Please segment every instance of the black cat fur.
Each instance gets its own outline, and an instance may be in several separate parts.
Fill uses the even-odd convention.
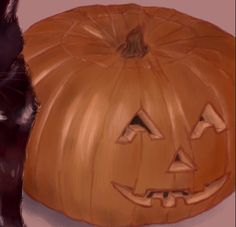
[[[0,0],[0,227],[18,227],[25,226],[22,216],[21,210],[22,196],[22,178],[24,162],[26,155],[26,146],[31,128],[37,111],[37,104],[34,92],[32,87],[31,82],[23,56],[21,52],[23,48],[23,39],[16,15],[18,0]]]

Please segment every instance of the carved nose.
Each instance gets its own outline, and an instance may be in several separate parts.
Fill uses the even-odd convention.
[[[174,156],[174,158],[171,163],[168,169],[168,172],[185,172],[194,171],[196,170],[196,166],[193,161],[191,157],[180,147],[177,151]]]

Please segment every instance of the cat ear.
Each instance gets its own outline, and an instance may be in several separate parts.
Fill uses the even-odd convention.
[[[21,29],[20,29],[16,15],[18,0],[0,0],[0,73],[3,72],[8,72],[9,68],[22,51],[23,47],[23,39]]]
[[[0,0],[0,23],[7,23],[14,22],[16,19],[16,13],[18,2],[20,0]]]

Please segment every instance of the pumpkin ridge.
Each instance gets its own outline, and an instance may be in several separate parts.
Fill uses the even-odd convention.
[[[118,41],[117,32],[116,31],[114,19],[111,12],[109,7],[107,6],[105,7],[106,9],[108,17],[112,20],[110,20],[112,28],[113,36],[115,37],[116,43]]]
[[[177,11],[175,10],[173,10],[173,13],[167,18],[166,19],[168,20],[164,20],[163,18],[157,16],[158,12],[156,15],[151,15],[151,13],[147,12],[146,8],[143,9],[143,10],[146,17],[147,17],[151,20],[156,20],[156,16],[157,18],[162,20],[162,22],[159,22],[157,27],[154,28],[149,32],[149,35],[152,36],[156,31],[156,29],[160,29],[158,27],[159,27],[166,24],[166,21],[169,21],[170,18],[176,15]],[[161,39],[168,37],[166,36],[172,35],[172,32],[174,32],[173,34],[179,30],[180,28],[180,30],[184,29],[184,26],[179,25],[178,29],[175,30],[170,32],[167,34],[161,37],[160,36],[158,40]]]
[[[117,35],[115,27],[114,19],[113,19],[111,11],[108,9],[110,9],[108,5],[102,5],[104,9],[106,12],[106,16],[107,16],[112,20],[110,20],[112,28],[113,36],[111,34],[111,40],[114,40],[114,38],[116,42],[117,40]],[[113,43],[114,44],[117,42]]]
[[[161,86],[161,87],[160,91],[161,90],[163,94],[163,98],[165,101],[168,112],[170,117],[170,121],[172,126],[172,137],[174,141],[175,136],[173,136],[178,134],[175,132],[176,126],[174,123],[174,112],[172,108],[173,108],[171,104],[169,104],[167,100],[166,93],[162,88],[165,86]],[[158,60],[153,56],[151,56],[150,61],[151,69],[154,70],[153,73],[158,80],[160,84],[163,84],[163,78],[161,81],[159,74],[157,70],[154,66],[153,64],[157,64],[157,67],[160,68],[160,64]],[[176,150],[178,147],[178,143],[177,145],[175,141],[175,143],[174,145]],[[165,79],[168,80],[164,83],[169,83],[169,82],[168,78]]]
[[[162,72],[165,74],[165,73],[162,68],[160,63],[157,58],[153,57],[157,63]],[[172,125],[173,120],[174,119],[170,120],[172,127],[172,133],[173,139],[174,137],[173,135],[175,135],[177,134],[173,132],[173,129],[177,127]],[[191,159],[192,157],[194,164],[195,162],[194,153],[192,149],[189,150],[191,151]],[[191,128],[186,118],[186,115],[185,117],[185,122],[187,125],[188,130],[190,131]],[[172,111],[170,111],[168,107],[168,102],[166,101],[165,102],[167,106],[167,109],[169,113],[170,118],[171,116]],[[178,95],[174,95],[173,93],[172,98],[177,99],[178,97]],[[195,176],[195,172],[194,171],[191,173],[193,176],[193,177]],[[163,92],[164,101],[165,100],[166,100],[165,96],[164,93],[166,92]],[[168,83],[171,84],[169,80],[168,79],[167,75],[166,75]],[[175,148],[176,150],[178,146],[175,142]],[[177,174],[174,174],[173,179],[175,179],[175,175]],[[188,134],[188,131],[185,133]],[[175,184],[174,180],[173,183],[174,184]],[[183,117],[180,118],[183,119]],[[174,139],[172,140],[176,141]],[[191,149],[191,143],[190,146]],[[176,104],[176,99],[175,102]],[[189,140],[189,144],[190,142]],[[158,78],[158,75],[157,76]],[[194,185],[194,182],[193,183]],[[168,218],[167,219],[168,221]]]
[[[89,66],[87,66],[79,70],[76,70],[76,72],[80,72],[85,70],[89,68],[88,67],[92,66],[93,64],[94,63],[90,63]],[[91,88],[87,87],[87,90],[91,90]],[[108,66],[110,67],[113,65]],[[77,95],[80,96],[80,95],[81,94]],[[77,113],[73,114],[76,115],[76,114]],[[101,74],[103,73],[102,71]],[[113,64],[114,64],[114,63],[113,62]]]
[[[134,188],[136,188],[136,186],[137,186],[140,175],[140,170],[142,165],[143,155],[143,134],[141,134],[139,135],[140,139],[140,150],[139,159],[138,168],[137,175],[135,179]],[[137,211],[138,206],[135,204],[133,209],[132,212],[131,220],[130,224],[131,222],[130,226],[133,226],[134,224]]]
[[[159,58],[155,58],[156,62],[157,60],[158,66],[159,66],[161,71],[167,79],[169,84],[169,88],[173,91],[171,92],[174,99],[177,107],[178,107],[179,113],[181,115],[181,119],[183,120],[185,127],[186,134],[188,134],[191,130],[191,128],[186,116],[185,112],[184,114],[183,106],[180,100],[179,96],[176,91],[176,90],[171,82],[169,81],[168,76],[165,71],[161,65],[161,64],[158,59]]]
[[[137,185],[139,180],[140,174],[140,170],[142,165],[143,153],[143,134],[139,134],[141,135],[136,135],[140,137],[140,150],[139,159],[137,175],[134,181],[134,187],[135,189]],[[142,104],[143,96],[143,87],[141,81],[141,77],[139,67],[136,67],[137,73],[139,80],[140,99],[140,105],[139,109],[135,114],[134,116],[139,116],[138,113],[138,112],[143,110],[144,111],[145,111]],[[133,208],[134,212],[133,210],[134,214],[136,209],[136,204],[135,207]],[[137,61],[135,61],[136,66],[138,66]],[[150,119],[151,119],[147,113],[145,112],[149,118]],[[131,221],[132,223],[132,219],[131,217]]]
[[[87,66],[81,69],[80,67],[80,69],[75,71],[76,72],[73,72],[70,78],[70,81],[75,79],[76,76],[77,78],[77,73],[80,72],[81,74],[81,70],[83,73],[83,70],[87,70],[88,69],[91,64],[89,64],[89,66]],[[58,186],[59,186],[62,184],[59,182],[63,181],[64,178],[62,177],[64,177],[62,173],[60,179],[58,179]],[[60,160],[62,160],[66,153],[63,153],[63,157],[60,158]],[[61,193],[59,194],[63,194],[62,191],[63,191],[60,186],[60,191]],[[70,121],[73,122],[74,120],[74,116],[73,119]],[[71,135],[68,133],[67,137],[68,137]],[[88,88],[88,90],[91,90],[91,88],[89,88],[90,86]],[[74,113],[74,115],[75,117],[77,113]],[[63,139],[66,141],[67,139],[68,138]],[[59,102],[60,100],[58,99],[57,101]],[[65,204],[64,201],[63,204]],[[66,90],[65,86],[64,87]],[[102,71],[101,73],[103,73]],[[65,144],[64,145],[65,147]],[[67,203],[68,205],[68,202]],[[66,208],[66,205],[65,206]]]
[[[40,50],[41,51],[36,52],[32,55],[31,56],[27,56],[27,60],[30,64],[30,61],[34,59],[35,58],[36,58],[40,55],[48,51],[49,50],[50,50],[60,45],[58,44],[60,43],[55,43],[57,44],[54,44],[45,48]]]
[[[139,79],[140,95],[140,110],[144,110],[145,112],[145,109],[143,107],[144,94],[143,90],[145,89],[143,89],[142,78],[141,71],[139,67],[138,67],[139,65],[137,60],[135,61],[137,72],[137,74]],[[156,126],[155,123],[154,125]]]
[[[140,95],[140,104],[139,109],[131,116],[138,116],[137,112],[138,113],[140,111],[145,111],[145,115],[146,113],[149,117],[149,119],[151,119],[150,115],[148,115],[144,108],[142,104],[144,87],[143,89],[141,80],[143,79],[148,80],[148,76],[147,78],[143,78],[141,71],[140,73],[140,68],[138,62],[138,60],[134,60],[136,66],[135,68],[137,71],[137,78],[139,79]],[[134,180],[133,188],[136,188],[136,186],[140,177],[140,171],[142,163],[143,145],[143,134],[141,133],[136,135],[136,140],[140,138],[140,149],[138,161],[139,163],[137,168],[137,172]],[[137,209],[137,205],[135,203],[134,205],[132,213],[130,220],[130,223],[127,225],[125,226],[135,226],[135,217]],[[125,128],[129,127],[128,126],[127,124]]]
[[[191,65],[191,62],[187,61],[188,65],[192,67],[188,67],[199,80],[200,81],[201,81],[203,85],[207,88],[211,88],[212,92],[218,100],[220,100],[219,97],[219,95],[217,95],[215,89],[211,86],[211,82],[208,80],[207,82],[206,79],[208,78],[204,77],[204,79],[201,75],[200,71],[198,69],[197,72],[199,73],[196,73],[197,66],[195,66],[195,65]],[[200,59],[198,55],[194,55],[195,58],[196,56],[199,60],[203,60],[201,59]],[[193,67],[194,66],[194,71],[193,69],[192,71]],[[203,62],[207,63],[206,61]],[[228,79],[227,77],[226,79]],[[222,102],[221,103],[222,105]],[[222,112],[222,109],[221,110]]]
[[[191,25],[184,24],[176,20],[171,19],[171,17],[175,16],[173,15],[175,14],[171,15],[170,19],[169,21],[169,18],[164,18],[157,15],[155,15],[155,17],[163,20],[167,22],[168,23],[170,21],[173,23],[174,23],[182,27],[184,28],[182,29],[186,29],[186,28],[190,30],[196,37],[197,35],[197,34],[195,30],[191,27],[189,26]],[[195,19],[195,18],[192,17],[192,19],[196,20]],[[177,12],[175,9],[176,13],[177,13]]]
[[[153,60],[149,59],[150,70],[151,70],[154,80],[156,80],[159,85],[162,96],[162,100],[164,101],[166,107],[167,113],[168,111],[169,120],[171,123],[172,132],[171,135],[172,140],[174,140],[174,126],[171,120],[172,118],[170,113],[171,113],[168,103],[167,98],[166,98],[163,90],[161,86],[161,82],[158,76],[158,72],[157,71],[153,65],[152,61]]]
[[[36,129],[38,130],[38,135],[35,141],[34,140],[35,146],[35,153],[31,155],[35,156],[34,157],[34,159],[37,159],[39,150],[40,139],[44,129],[44,127],[48,119],[48,117],[50,114],[51,109],[53,106],[54,102],[56,102],[56,98],[59,96],[63,89],[63,86],[69,81],[70,77],[68,77],[61,81],[61,82],[58,86],[55,92],[51,94],[52,99],[49,98],[46,104],[45,103],[45,107],[47,103],[51,104],[46,108],[45,109],[47,110],[45,115],[45,111],[44,114],[43,119],[41,118],[40,120],[43,122],[40,124],[40,128]],[[37,176],[37,164],[35,164],[35,170],[33,175],[36,176]],[[35,188],[37,188],[37,184],[35,180]],[[51,103],[48,102],[52,101],[51,102]],[[46,118],[45,116],[46,114]],[[36,177],[35,178],[36,180]],[[36,190],[37,192],[37,189]]]
[[[138,181],[140,177],[140,170],[142,165],[143,155],[143,149],[144,151],[143,146],[144,148],[143,143],[143,134],[141,134],[140,136],[139,134],[140,140],[140,153],[139,157],[138,170],[137,175],[135,181],[134,187],[135,189],[138,183]],[[135,222],[134,221],[135,214],[137,211],[137,206],[136,203],[133,209],[133,217],[131,219],[131,223]]]
[[[72,124],[73,121],[76,114],[75,112],[73,116],[70,116],[71,118],[70,124],[68,126],[66,131],[65,128],[65,124],[63,124],[63,131],[64,135],[63,137],[61,132],[60,137],[61,137],[60,141],[59,150],[59,154],[60,154],[58,159],[59,161],[57,162],[61,163],[63,162],[65,153],[63,152],[65,145],[65,141],[68,139],[69,133],[67,133]],[[59,174],[58,181],[59,200],[61,203],[61,205],[65,211],[66,207],[63,200],[63,196],[60,195],[63,195],[62,188],[62,184],[61,182],[63,181],[62,170],[59,169],[59,171],[58,176]],[[84,70],[84,68],[80,69],[70,73],[70,79],[74,79],[71,77],[76,76],[77,73]],[[77,105],[79,104],[78,100],[77,102],[76,101]],[[68,135],[67,137],[65,136]],[[69,107],[68,109],[70,109]],[[68,81],[69,83],[69,80]],[[72,107],[72,104],[71,105]],[[68,123],[68,120],[67,121]]]
[[[77,111],[73,114],[73,116],[71,122],[71,123],[70,127],[69,125],[68,128],[71,128],[71,126],[72,124],[73,126],[74,125],[74,121],[76,121],[76,118],[75,120],[77,113],[78,115],[78,111],[81,111],[79,110]],[[90,86],[90,85],[87,87],[86,92],[88,92],[92,90],[92,87],[94,87],[94,83],[93,85]],[[66,139],[65,137],[65,141],[69,140],[68,139],[67,137],[71,136],[70,135],[68,132]],[[93,96],[91,93],[89,99],[90,101],[93,97]],[[88,109],[89,105],[89,101],[87,106],[86,104],[86,108],[84,109]],[[105,72],[103,71],[99,72],[101,73],[101,75]],[[84,69],[86,70],[89,68],[87,67]],[[80,96],[81,96],[81,94],[77,95]],[[75,96],[75,100],[77,99]],[[110,68],[112,66],[111,64]],[[76,152],[76,150],[73,151]],[[90,65],[92,65],[91,63]],[[102,80],[104,80],[103,78]],[[65,147],[65,144],[64,145]]]
[[[196,55],[193,51],[192,56],[193,57],[195,57],[202,61],[204,61],[206,64],[211,65],[213,65],[211,66],[218,69],[218,70],[223,72],[226,76],[222,76],[225,78],[231,81],[232,86],[235,86],[233,85],[234,83],[234,79],[230,77],[230,74],[226,71],[217,65],[213,64],[213,63],[206,60],[207,59],[201,58],[197,53]]]
[[[112,46],[114,46],[114,41],[113,41],[114,39],[111,35],[102,28],[101,27],[96,21],[96,19],[91,16],[92,15],[87,14],[87,17],[97,29],[102,31],[103,36],[104,40],[105,42],[105,40]],[[106,39],[105,38],[106,36]]]
[[[222,105],[223,107],[223,103],[221,101],[220,96],[216,94],[217,90],[216,90],[212,87],[212,83],[208,81],[207,83],[205,80],[203,80],[203,76],[201,76],[202,74],[200,72],[196,74],[196,71],[194,70],[192,70],[192,65],[190,64],[186,64],[186,67],[190,69],[193,73],[193,75],[197,75],[196,76],[203,84],[203,85],[207,88],[205,89],[210,88],[212,92],[212,94],[214,94],[216,101],[217,99],[219,103],[220,101],[220,106],[221,110],[222,112],[223,110],[221,107]],[[210,61],[210,63],[201,58],[201,60],[203,60],[208,64],[212,63]],[[195,172],[193,172],[194,177],[195,176]],[[204,77],[205,78],[207,79],[207,77]],[[227,165],[227,163],[224,164]],[[224,115],[226,116],[225,113]],[[194,155],[193,158],[194,160]],[[228,155],[227,158],[228,160]],[[228,149],[229,151],[229,148]]]
[[[188,57],[193,57],[193,58],[195,57],[200,58],[199,54],[195,53],[195,50],[202,50],[206,48],[202,48],[194,47],[191,51],[185,54],[184,56],[170,60],[164,64],[170,64],[179,62],[183,61],[184,64],[184,62],[187,58]],[[234,83],[234,79],[230,76],[229,72],[226,71],[217,64],[215,64],[212,62],[211,61],[212,66],[213,64],[218,70],[223,72],[224,73],[223,76],[224,77],[227,79],[232,81],[232,87]],[[206,63],[210,63],[205,59],[201,58],[202,61],[203,59]],[[164,57],[168,57],[170,56],[164,55],[162,56]],[[160,53],[158,53],[159,55],[160,57]],[[157,51],[156,49],[155,51]]]
[[[189,38],[180,38],[177,40],[170,41],[162,43],[162,42],[159,42],[159,41],[163,38],[157,40],[160,44],[159,44],[157,48],[159,47],[166,46],[171,46],[177,44],[175,45],[182,44],[190,44],[194,45],[194,48],[196,48],[213,51],[219,52],[221,54],[220,50],[219,50],[215,48],[208,48],[204,47],[204,48],[196,46],[198,45],[197,42],[192,43],[192,42],[189,41],[194,41],[213,39],[218,39],[220,38],[225,39],[225,37],[217,37],[211,36],[213,37],[205,36],[193,36]],[[166,38],[169,36],[164,37]]]
[[[196,30],[192,27],[191,28],[191,23],[190,25],[184,24],[183,23],[172,19],[171,22],[176,23],[184,27],[185,28],[190,29],[188,30],[192,31],[192,32],[196,37],[197,35],[197,34]]]
[[[172,31],[171,31],[168,33],[160,37],[159,36],[157,40],[154,40],[155,43],[157,41],[160,42],[164,39],[164,40],[168,37],[175,34],[175,33],[180,31],[184,29],[186,27],[181,26],[176,29]],[[152,32],[153,33],[156,31],[152,31],[151,34],[152,36]],[[165,22],[162,23],[165,24]]]
[[[185,127],[185,132],[188,136],[189,132],[191,132],[191,128],[187,118],[185,114],[180,100],[179,101],[179,96],[176,92],[176,91],[171,82],[168,78],[168,76],[162,67],[162,66],[159,60],[153,56],[153,57],[157,64],[161,72],[161,76],[163,74],[164,77],[163,80],[166,79],[166,82],[169,84],[168,89],[172,90],[170,91],[169,91],[175,104],[177,108],[181,119],[184,123]],[[191,143],[189,139],[188,143],[189,147],[189,151],[187,153],[191,158],[193,161],[193,163],[196,163],[195,156],[195,155],[191,146]],[[178,144],[174,143],[175,150],[177,150],[178,146]],[[195,175],[195,171],[192,171],[193,179]],[[174,174],[174,180],[176,175],[177,174]],[[175,132],[174,135],[179,134]],[[173,179],[173,181],[173,186],[175,182]],[[167,221],[168,219],[168,214],[167,216]],[[168,112],[171,113],[171,112],[172,111]],[[176,128],[176,126],[173,127]]]
[[[93,161],[93,164],[91,170],[93,172],[93,176],[91,182],[91,188],[90,195],[91,193],[90,200],[90,210],[92,223],[95,223],[94,220],[93,202],[94,198],[93,194],[94,194],[93,190],[94,190],[93,186],[95,177],[95,166],[96,158],[99,148],[101,145],[102,138],[101,140],[100,138],[98,145],[97,145],[95,154],[92,163]],[[115,93],[115,89],[119,84],[119,83],[121,80],[121,74],[125,66],[125,62],[123,62],[123,63],[120,70],[119,70],[116,81],[114,84],[114,88],[112,90],[112,94],[110,96],[110,104],[113,98]],[[107,123],[107,117],[104,117],[103,129],[101,134],[101,138],[103,137],[104,133],[104,129]],[[110,107],[108,107],[106,112],[105,116],[109,113],[110,109]]]
[[[39,85],[46,77],[47,77],[48,73],[52,72],[58,68],[60,66],[66,63],[71,59],[69,58],[65,58],[67,59],[62,60],[51,66],[51,68],[47,71],[43,71],[37,75],[39,76],[35,78],[34,77],[33,84],[35,86]]]
[[[202,82],[206,87],[210,88],[212,92],[215,96],[218,101],[219,103],[220,101],[220,107],[222,106],[226,106],[225,102],[222,101],[220,97],[221,97],[218,93],[216,89],[213,88],[211,83],[210,81],[206,81],[201,77],[201,73],[196,73],[198,74],[195,74]],[[227,149],[228,147],[227,151],[230,152],[230,139],[229,132],[227,129]],[[229,122],[229,120],[225,111],[224,112],[224,108],[221,108],[221,111],[226,122]],[[230,155],[229,153],[227,156],[227,163],[229,163],[229,159]]]
[[[63,142],[63,148],[66,147],[69,140],[69,138],[71,135],[71,133],[69,133],[69,130],[74,131],[76,130],[72,128],[73,125],[75,125],[76,118],[80,109],[79,110],[74,112],[71,117],[70,123],[71,124],[67,126],[68,133],[65,134],[65,138],[60,142]],[[65,185],[67,181],[65,178],[65,174],[63,174],[64,170],[65,170],[66,166],[63,166],[63,168],[61,171],[60,177],[58,180],[58,185]],[[67,153],[63,152],[62,153],[61,160],[64,160],[65,163],[68,159],[69,158],[66,158]],[[64,203],[63,198],[63,196],[61,196],[62,198],[62,203],[64,204],[64,208],[66,209],[68,205],[68,198]],[[60,187],[60,195],[63,195],[65,190],[64,187]],[[86,107],[84,107],[85,111],[89,108],[89,101],[87,106],[86,104]],[[82,98],[81,98],[75,102],[79,104],[82,100]],[[91,90],[91,87],[89,86],[86,91],[87,92]],[[79,98],[76,98],[82,95],[80,94],[73,98],[75,99],[75,100]],[[75,134],[79,134],[79,129],[78,131],[77,129]],[[91,94],[89,98],[91,101],[92,97]],[[76,150],[71,150],[74,151],[73,155],[75,154]],[[66,182],[64,184],[60,183],[62,182]],[[71,104],[70,107],[75,105]],[[74,191],[72,196],[73,197],[74,195]],[[62,151],[65,149],[61,149]],[[70,109],[71,108],[67,109],[70,110]],[[76,143],[75,141],[74,144]],[[74,146],[76,146],[75,144]]]
[[[67,30],[67,32],[66,30],[61,38],[61,40],[62,42],[64,38],[67,34],[71,33],[70,32],[78,23],[78,22],[74,20],[70,22],[73,24],[71,24]]]

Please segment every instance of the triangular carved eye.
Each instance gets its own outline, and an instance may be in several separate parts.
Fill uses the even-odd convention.
[[[168,170],[168,172],[181,172],[192,171],[196,170],[196,167],[192,160],[188,154],[184,152],[182,148],[179,148]]]
[[[175,158],[175,162],[181,161],[180,155],[178,153]]]
[[[214,127],[217,133],[219,133],[225,130],[226,129],[226,125],[222,118],[220,116],[210,104],[207,104],[199,119],[199,120],[194,129],[191,135],[191,139],[197,139],[201,137],[205,129],[209,127]]]
[[[151,133],[150,129],[149,129],[138,115],[136,115],[132,120],[129,125],[132,126],[136,125],[134,126],[139,127],[140,127],[140,130],[144,130],[145,132],[145,130],[149,132],[150,133]]]
[[[119,143],[130,143],[135,137],[137,133],[142,132],[147,132],[151,138],[152,139],[162,139],[163,137],[159,130],[156,127],[148,115],[142,110],[139,110],[130,122],[129,124],[124,130],[121,136],[119,137],[118,142]]]

